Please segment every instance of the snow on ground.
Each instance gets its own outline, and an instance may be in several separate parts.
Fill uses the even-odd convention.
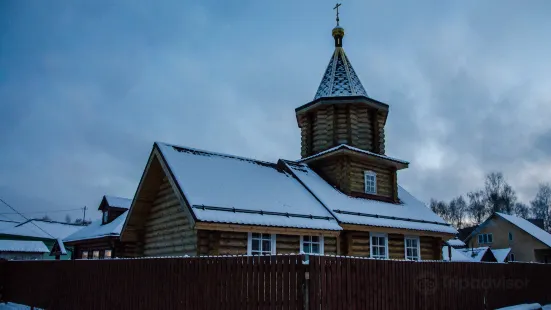
[[[542,306],[541,305],[537,303],[532,303],[534,304],[525,304],[510,306],[497,309],[495,310],[537,310],[542,309]]]

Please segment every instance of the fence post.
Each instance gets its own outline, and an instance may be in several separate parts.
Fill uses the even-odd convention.
[[[308,267],[309,263],[307,255],[303,254],[301,254],[301,261],[303,266],[304,274],[304,279],[305,279],[303,287],[303,308],[304,310],[308,310],[309,308],[309,282],[310,276]]]

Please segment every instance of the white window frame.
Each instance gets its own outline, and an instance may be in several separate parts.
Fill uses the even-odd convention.
[[[419,236],[404,236],[404,256],[406,260],[408,260],[421,261],[421,257],[420,240]],[[407,253],[408,245],[407,247],[407,242],[408,238],[410,240],[415,240],[417,243],[416,249],[417,251],[417,259],[409,259]],[[410,249],[413,249],[413,247],[410,247]]]
[[[384,233],[376,233],[372,232],[374,233],[370,233],[370,257],[372,258],[385,259],[389,259],[389,255],[388,238],[388,234]],[[385,241],[385,257],[374,257],[373,254],[373,237],[383,237]]]
[[[82,251],[81,254],[81,259],[89,259],[89,253],[87,252],[89,252],[87,249],[86,251]]]
[[[108,222],[108,211],[104,211],[102,215],[102,219],[104,225],[105,224]]]
[[[376,195],[377,193],[377,174],[373,171],[367,170],[369,171],[364,171],[364,192],[368,194],[372,194]],[[367,178],[368,176],[372,176],[374,179],[374,185],[373,187],[374,191],[372,191],[374,192],[368,191],[368,185]]]
[[[309,235],[305,236],[301,235],[300,238],[300,251],[301,253],[310,254],[316,254],[323,255],[324,253],[324,237],[323,235],[319,236],[313,235]],[[304,251],[304,237],[319,237],[319,241],[317,242],[312,242],[310,238],[310,241],[305,241],[311,244],[319,243],[319,245],[320,253],[312,253],[310,252],[308,253]]]
[[[108,249],[104,250],[104,259],[111,259],[112,257],[112,253],[113,253],[111,249]],[[109,256],[105,255],[108,253],[106,252],[109,252]]]
[[[275,255],[276,253],[276,234],[258,233],[255,232],[255,234],[259,234],[262,236],[266,235],[270,235],[271,247],[270,255]],[[248,234],[247,251],[247,255],[253,255],[252,250],[252,236],[253,232],[249,232]],[[260,255],[256,253],[255,253],[254,255]],[[266,254],[259,254],[262,255],[268,255]]]
[[[99,250],[93,250],[92,253],[92,259],[94,259],[95,260],[100,258],[99,253],[100,255],[99,251],[100,252]],[[97,252],[97,256],[96,258],[96,254]]]

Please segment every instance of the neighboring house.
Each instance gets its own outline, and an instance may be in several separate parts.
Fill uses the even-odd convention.
[[[496,212],[476,228],[465,241],[469,247],[475,247],[486,246],[495,249],[510,249],[507,260],[512,261],[538,262],[551,263],[551,235],[527,220],[514,216]]]
[[[108,259],[114,257],[118,257],[120,252],[124,251],[123,246],[132,246],[128,243],[124,245],[120,242],[120,233],[132,201],[131,199],[112,196],[104,196],[98,208],[102,213],[102,218],[93,222],[89,225],[65,238],[63,241],[66,245],[74,247],[73,259]]]
[[[462,253],[473,261],[476,262],[496,262],[498,261],[495,256],[494,254],[489,247],[479,247],[477,248],[468,248],[458,249],[458,251],[462,252]]]
[[[460,240],[465,241],[470,235],[477,227],[476,225],[474,226],[466,227],[459,229],[458,228],[458,233],[457,238]]]
[[[43,259],[55,259],[55,256],[49,256],[50,252],[58,239],[62,239],[82,228],[82,225],[37,219],[31,219],[13,226],[0,230],[0,240],[19,240],[42,241],[48,248],[48,253],[43,255]],[[61,255],[60,259],[70,259],[72,254],[70,247],[66,255]]]
[[[0,259],[13,260],[39,260],[43,259],[44,255],[50,251],[45,244],[41,241],[15,240],[0,240]]]
[[[162,143],[154,144],[121,234],[122,242],[136,242],[135,251],[127,251],[124,256],[215,255],[239,254],[318,253],[417,260],[428,259],[441,259],[442,242],[451,238],[458,232],[397,183],[397,172],[408,167],[408,162],[387,156],[385,152],[385,126],[389,111],[388,105],[368,97],[366,92],[342,48],[343,28],[335,27],[332,33],[335,40],[335,48],[313,101],[295,109],[297,122],[301,130],[301,159],[296,161],[280,160],[275,163]]]

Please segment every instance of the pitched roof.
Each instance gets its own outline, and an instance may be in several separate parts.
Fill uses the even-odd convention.
[[[463,247],[467,245],[462,241],[456,238],[455,238],[447,241],[448,244],[453,247]]]
[[[464,254],[463,252],[451,247],[451,261],[460,262],[474,262],[474,260]],[[442,249],[442,256],[444,261],[450,261],[449,256],[448,250],[448,246],[443,246]]]
[[[199,221],[272,226],[316,229],[327,230],[342,230],[337,222],[327,210],[291,175],[284,171],[278,170],[276,164],[247,158],[177,146],[157,142],[156,144],[180,189],[188,201],[194,215]]]
[[[46,253],[50,251],[45,244],[41,241],[14,240],[0,240],[0,252],[19,252],[42,253]]]
[[[293,173],[304,185],[309,190],[323,203],[340,222],[350,224],[367,225],[439,232],[453,234],[458,233],[455,229],[434,213],[423,203],[418,200],[400,186],[398,186],[398,196],[401,202],[400,204],[390,203],[362,198],[354,198],[344,194],[333,187],[312,170],[305,164],[288,161],[283,161]]]
[[[506,248],[502,249],[491,249],[491,250],[495,257],[498,262],[504,262],[507,258],[510,252],[511,252],[511,248]]]
[[[341,150],[349,150],[355,152],[373,156],[383,159],[406,165],[409,165],[409,162],[391,157],[373,152],[361,149],[345,144],[340,144],[340,145],[330,148],[324,151],[302,159],[298,162],[305,162],[318,157]]]
[[[551,234],[543,230],[537,226],[526,220],[522,218],[502,213],[496,212],[495,214],[500,217],[508,221],[526,232],[546,245],[551,247]]]
[[[33,219],[25,222],[21,223],[16,226],[0,230],[0,235],[13,235],[30,237],[50,239],[64,238],[82,228],[83,226],[79,225],[43,220]]]
[[[120,208],[129,209],[131,205],[132,201],[132,199],[125,198],[121,197],[106,195],[104,197],[109,207],[116,207]]]
[[[84,227],[63,239],[64,242],[68,242],[93,239],[112,236],[116,237],[120,235],[123,226],[129,211],[125,211],[125,212],[112,221],[106,224],[102,225],[102,220],[97,220],[93,222],[88,226]]]
[[[479,247],[477,248],[472,248],[456,249],[459,251],[476,262],[481,262],[484,256],[490,249],[489,247]],[[493,253],[490,251],[490,254],[491,252],[493,257]]]
[[[342,47],[336,47],[323,76],[317,91],[313,100],[324,97],[356,96],[363,96],[367,97],[367,93],[357,75],[355,72]]]

